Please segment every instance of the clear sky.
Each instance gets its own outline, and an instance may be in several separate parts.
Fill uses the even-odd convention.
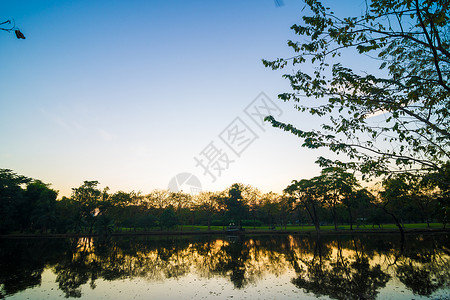
[[[109,186],[111,190],[140,191],[147,193],[154,189],[165,189],[172,177],[181,172],[193,173],[199,178],[204,189],[221,190],[235,182],[254,185],[263,191],[279,192],[294,179],[308,178],[319,174],[320,168],[313,163],[317,157],[328,152],[300,148],[300,140],[289,134],[267,126],[263,131],[243,111],[263,91],[282,111],[281,120],[289,121],[304,129],[318,125],[318,121],[295,111],[292,103],[283,103],[276,98],[278,94],[289,90],[288,82],[280,76],[284,73],[264,68],[260,60],[292,55],[286,40],[295,38],[289,27],[300,19],[304,5],[301,1],[284,0],[284,6],[276,7],[274,0],[180,1],[171,0],[149,1],[86,1],[45,0],[21,1],[0,1],[0,20],[14,18],[17,25],[26,36],[26,40],[18,40],[11,34],[0,32],[0,167],[50,183],[63,195],[70,195],[71,188],[79,186],[84,180],[98,180],[102,187]],[[194,157],[200,158],[211,143],[232,161],[215,181],[197,165]],[[238,157],[221,139],[232,131],[237,116],[257,136],[235,137],[234,144],[241,146]],[[363,4],[357,4],[356,11],[360,11]],[[245,144],[250,137],[251,144]]]

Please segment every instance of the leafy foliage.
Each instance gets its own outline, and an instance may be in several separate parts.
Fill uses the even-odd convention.
[[[303,139],[303,146],[311,148],[326,147],[336,153],[345,153],[349,159],[345,163],[322,158],[317,161],[323,166],[337,165],[356,169],[370,175],[380,175],[394,172],[439,170],[449,158],[450,132],[450,86],[448,82],[450,75],[449,29],[450,9],[448,1],[416,0],[373,0],[368,2],[364,13],[360,16],[339,17],[317,0],[304,0],[310,12],[302,17],[302,22],[291,27],[302,42],[288,41],[296,56],[289,58],[280,58],[272,61],[262,60],[265,66],[274,69],[282,69],[290,63],[299,68],[295,73],[283,75],[289,81],[293,91],[278,95],[282,101],[293,101],[299,111],[329,119],[318,129],[306,131],[277,120],[271,116],[266,118],[273,126],[290,132]],[[357,72],[345,66],[338,60],[339,56],[354,53],[374,58],[379,65],[381,75],[376,75],[376,71]],[[313,71],[309,73],[303,67],[307,64],[313,64]]]
[[[433,222],[440,221],[447,225],[450,210],[448,203],[448,171],[431,173],[424,177],[402,174],[386,179],[381,191],[374,193],[360,187],[354,175],[340,168],[332,167],[324,169],[320,175],[309,179],[295,180],[280,194],[270,192],[263,194],[252,186],[236,183],[220,192],[204,192],[194,195],[157,190],[145,195],[140,193],[119,191],[111,194],[108,187],[101,190],[97,181],[85,181],[78,187],[73,189],[71,197],[63,197],[57,200],[57,192],[42,181],[19,175],[10,170],[0,169],[0,213],[2,218],[0,224],[0,234],[24,232],[39,233],[95,233],[99,236],[109,237],[111,233],[126,230],[135,231],[139,230],[176,229],[181,231],[185,227],[196,225],[221,226],[224,231],[226,226],[233,221],[236,225],[254,227],[264,225],[270,228],[285,227],[290,224],[303,225],[313,224],[318,231],[323,224],[334,224],[336,230],[340,224],[363,225],[371,224],[378,225],[392,221],[389,217],[395,216],[399,227],[402,223]],[[379,215],[383,211],[387,212],[388,218]]]
[[[171,207],[169,207],[165,209],[164,210],[160,217],[160,224],[161,228],[165,228],[168,229],[172,228],[178,224],[178,219],[173,208]]]
[[[20,212],[19,208],[25,201],[22,186],[30,182],[32,180],[24,176],[18,175],[11,170],[7,169],[0,169],[0,216],[1,220],[0,225],[0,233],[2,233],[17,229],[17,220],[20,216]]]

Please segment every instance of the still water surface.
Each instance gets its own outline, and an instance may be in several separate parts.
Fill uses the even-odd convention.
[[[325,236],[317,237],[289,235],[266,236],[211,236],[125,237],[103,240],[87,238],[53,239],[0,239],[0,298],[13,299],[59,299],[70,298],[93,299],[328,299],[450,299],[450,251],[448,234],[407,235],[403,246],[398,235]]]

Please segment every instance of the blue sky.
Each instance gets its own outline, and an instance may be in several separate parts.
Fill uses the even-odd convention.
[[[283,112],[282,118],[304,128],[316,127],[320,121],[294,111],[292,103],[281,103],[276,95],[289,89],[288,82],[280,76],[284,73],[264,68],[260,60],[292,55],[285,42],[295,38],[289,27],[299,20],[303,5],[301,1],[285,0],[283,6],[277,8],[273,0],[240,1],[35,1],[2,1],[0,5],[0,20],[13,19],[28,39],[19,41],[11,34],[0,32],[0,167],[50,183],[63,195],[67,195],[84,180],[96,180],[114,190],[149,192],[154,189],[165,189],[172,177],[181,172],[191,172],[200,179],[205,190],[222,190],[236,181],[253,185],[264,191],[279,192],[293,180],[317,175],[321,170],[313,163],[319,155],[327,155],[325,151],[314,151],[301,148],[300,141],[293,136],[273,128],[257,131],[245,117],[244,108],[263,92],[276,103]],[[195,163],[194,159],[211,141],[222,147],[223,152],[228,151],[217,136],[237,117],[241,117],[259,136],[239,157],[231,157],[234,161],[213,183]],[[352,8],[358,12],[363,7],[359,6],[340,6],[341,11]]]

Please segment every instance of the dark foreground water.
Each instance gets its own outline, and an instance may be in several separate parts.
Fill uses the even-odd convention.
[[[403,246],[398,235],[379,235],[333,236],[311,237],[290,235],[272,236],[244,236],[240,237],[212,236],[127,237],[102,240],[87,238],[55,239],[0,239],[0,298],[15,299],[54,299],[71,298],[96,299],[324,299],[450,299],[450,251],[448,234],[424,235],[407,235]]]

